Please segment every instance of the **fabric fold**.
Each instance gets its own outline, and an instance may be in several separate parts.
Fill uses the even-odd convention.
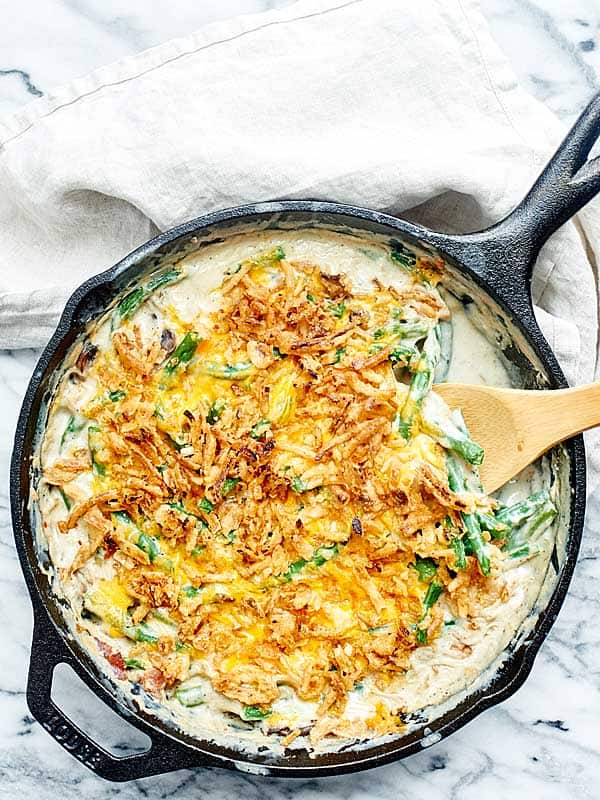
[[[499,220],[523,197],[564,132],[550,112],[523,91],[490,36],[475,0],[425,0],[408,6],[389,0],[302,0],[284,9],[225,21],[94,72],[0,121],[0,348],[37,347],[46,342],[70,292],[87,277],[109,266],[158,231],[219,208],[275,198],[320,198],[373,207],[452,231],[472,231]],[[598,370],[598,280],[596,260],[600,239],[598,202],[563,227],[544,248],[534,274],[533,297],[541,324],[571,381],[591,381]],[[591,458],[600,460],[596,439]]]

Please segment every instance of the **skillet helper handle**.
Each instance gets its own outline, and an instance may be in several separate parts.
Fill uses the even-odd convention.
[[[116,757],[97,743],[85,733],[56,705],[51,695],[54,668],[62,662],[74,666],[73,658],[47,618],[40,620],[36,613],[26,693],[28,706],[33,716],[58,743],[81,763],[99,776],[112,781],[128,781],[177,769],[209,765],[208,760],[158,732],[145,727],[141,730],[151,738],[152,745],[147,751],[129,756]]]

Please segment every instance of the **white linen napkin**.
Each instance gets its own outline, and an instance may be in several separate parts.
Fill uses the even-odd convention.
[[[302,0],[286,9],[224,21],[97,71],[0,120],[0,348],[39,347],[50,337],[67,295],[86,277],[106,268],[156,232],[217,208],[275,198],[324,198],[373,207],[455,231],[475,230],[504,216],[525,193],[565,131],[549,111],[523,92],[490,36],[475,0],[424,0],[410,4],[389,0]],[[600,250],[600,215],[597,203],[564,227],[544,249],[534,272],[533,293],[541,326],[571,383],[590,381],[598,374],[598,285],[595,260]],[[600,478],[600,446],[591,447],[592,485]]]

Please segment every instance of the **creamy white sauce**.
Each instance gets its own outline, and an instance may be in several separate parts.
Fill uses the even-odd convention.
[[[368,678],[361,689],[350,694],[346,715],[350,719],[365,719],[372,715],[376,703],[382,700],[393,707],[404,706],[411,712],[430,707],[433,720],[441,707],[456,698],[478,679],[508,645],[533,607],[545,576],[554,538],[553,528],[540,535],[541,553],[519,564],[508,563],[509,600],[488,605],[481,618],[448,626],[432,645],[418,648],[412,656],[412,668],[394,691],[379,692]],[[283,246],[288,260],[314,262],[334,273],[344,272],[351,278],[356,290],[372,291],[373,279],[401,288],[408,275],[390,260],[386,246],[373,238],[366,241],[350,236],[311,230],[296,232],[271,231],[252,236],[238,236],[202,249],[183,260],[187,277],[179,283],[155,294],[138,312],[135,319],[147,331],[157,326],[157,316],[165,314],[165,297],[184,323],[215,309],[219,299],[216,291],[226,270],[252,255],[275,245]],[[262,735],[259,726],[250,730],[241,721],[236,731],[222,712],[232,709],[231,703],[213,692],[209,681],[195,677],[189,683],[202,682],[208,700],[202,705],[184,709],[176,699],[167,700],[162,709],[146,698],[136,698],[192,735],[252,751],[265,742],[276,753],[280,748],[275,737]],[[452,312],[454,346],[448,381],[510,386],[511,381],[502,356],[486,330],[480,330],[453,295],[446,291],[444,296]],[[67,534],[57,533],[56,522],[65,516],[58,491],[41,484],[39,492],[39,508],[47,526],[45,539],[54,567],[68,566],[86,534],[80,525]],[[70,414],[81,412],[96,390],[91,381],[73,385],[64,381],[59,400],[52,408],[42,448],[42,464],[52,463],[58,456],[60,437]],[[549,483],[549,472],[534,465],[501,491],[505,503],[525,498],[533,490]],[[301,703],[290,690],[276,702],[274,710],[292,718],[296,726],[308,725],[314,716],[315,703]],[[54,588],[76,605],[88,582],[101,573],[110,578],[110,565],[95,562],[80,572],[67,591],[57,580]],[[110,341],[110,315],[89,336],[102,348]],[[89,474],[78,476],[76,484],[83,494],[90,492]],[[86,447],[87,432],[84,428],[72,440]],[[338,749],[344,742],[324,743],[323,748]],[[119,681],[120,687],[126,694],[130,688],[127,681]],[[305,739],[299,738],[292,747],[305,746]],[[94,643],[88,639],[86,645],[94,651]]]

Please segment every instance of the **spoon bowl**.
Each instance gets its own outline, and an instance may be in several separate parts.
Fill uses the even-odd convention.
[[[485,455],[479,471],[484,491],[489,494],[499,488],[553,446],[587,429],[600,425],[600,383],[559,390],[526,390],[501,388],[479,385],[439,383],[434,389],[452,409],[461,408],[472,439],[483,448]]]

